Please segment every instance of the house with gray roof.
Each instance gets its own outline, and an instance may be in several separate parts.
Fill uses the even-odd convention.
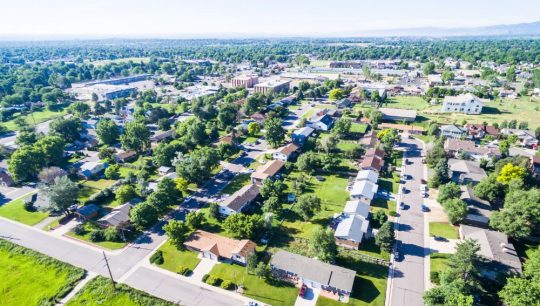
[[[417,112],[416,110],[403,109],[391,108],[379,108],[378,110],[383,114],[383,118],[381,119],[388,121],[408,122],[412,122],[416,120]]]
[[[318,260],[281,250],[273,255],[270,261],[270,265],[273,275],[279,278],[299,284],[303,283],[312,288],[319,288],[324,291],[330,292],[341,297],[341,302],[347,302],[353,288],[356,272],[352,270],[323,262]]]
[[[305,142],[310,136],[314,131],[314,129],[310,127],[302,127],[302,128],[295,130],[291,135],[292,141],[297,144],[302,145],[305,143]]]
[[[467,135],[467,131],[464,129],[455,125],[451,124],[452,125],[443,125],[439,127],[440,132],[441,136],[444,136],[448,138],[456,138],[458,139],[466,135]]]
[[[307,121],[306,126],[310,127],[316,130],[324,131],[328,131],[330,130],[332,126],[334,121],[332,117],[325,113],[321,115],[316,115],[312,117]]]
[[[368,230],[369,226],[369,221],[366,219],[358,215],[350,215],[341,220],[337,226],[334,235],[337,245],[340,246],[351,249],[358,249],[363,238],[364,234],[366,234]]]
[[[481,275],[489,279],[495,280],[498,275],[515,274],[520,274],[522,271],[522,267],[520,259],[513,244],[509,242],[507,234],[491,230],[465,225],[460,225],[459,231],[461,239],[472,239],[477,241],[480,246],[480,250],[479,254],[490,262],[490,263],[481,269]]]
[[[370,202],[363,200],[351,200],[346,202],[345,206],[342,212],[342,214],[349,216],[357,215],[362,217],[365,219],[367,219],[369,215],[370,211]]]
[[[473,189],[469,186],[461,186],[462,193],[460,199],[466,203],[468,207],[468,213],[462,222],[463,223],[487,228],[492,211],[491,205],[488,201],[481,199],[474,195]]]
[[[242,210],[256,199],[260,192],[260,190],[258,186],[254,184],[251,184],[244,186],[219,204],[219,212],[221,215],[228,216],[232,214],[242,212]]]
[[[477,161],[466,160],[452,159],[448,159],[449,175],[451,180],[457,183],[462,184],[472,183],[475,184],[480,182],[483,178],[487,177],[486,172],[480,167],[480,163]]]

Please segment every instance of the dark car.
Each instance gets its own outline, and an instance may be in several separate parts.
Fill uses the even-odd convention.
[[[303,283],[299,292],[300,297],[304,297],[307,291],[307,285],[304,284]]]
[[[422,211],[425,212],[429,212],[430,211],[429,207],[425,206],[427,205],[422,204],[421,207]]]

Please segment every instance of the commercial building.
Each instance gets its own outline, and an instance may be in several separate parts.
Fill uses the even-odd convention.
[[[251,88],[258,84],[258,76],[256,75],[239,75],[241,76],[237,76],[231,80],[231,86],[236,87],[247,88]]]
[[[256,84],[254,87],[254,92],[257,93],[267,94],[270,93],[276,93],[285,92],[289,90],[289,88],[291,81],[287,80],[281,80],[277,79],[279,80],[272,80]]]

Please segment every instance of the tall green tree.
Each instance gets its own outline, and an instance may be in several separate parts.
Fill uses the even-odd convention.
[[[331,228],[323,228],[319,226],[313,232],[309,242],[310,249],[314,257],[322,261],[327,262],[333,262],[338,252],[337,246],[335,241],[334,232]]]
[[[120,133],[119,127],[117,126],[115,122],[108,118],[106,118],[99,121],[96,128],[96,133],[101,143],[108,145],[113,145],[117,143]]]
[[[139,153],[144,151],[149,148],[150,142],[150,132],[144,123],[136,121],[133,121],[126,124],[124,134],[120,136],[120,140],[122,147],[126,150],[133,150]]]
[[[282,121],[278,118],[272,118],[265,121],[264,125],[266,132],[266,139],[269,144],[274,148],[279,147],[283,142],[285,138],[285,134],[286,134],[285,130],[282,126]]]

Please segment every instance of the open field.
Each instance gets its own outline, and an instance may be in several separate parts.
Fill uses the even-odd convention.
[[[83,287],[83,289],[74,296],[67,304],[70,306],[96,306],[100,305],[115,306],[160,306],[175,305],[173,304],[149,295],[141,291],[132,288],[123,284],[116,284],[116,290],[112,289],[110,282],[107,278],[98,276]]]
[[[84,275],[84,270],[77,268],[44,255],[0,239],[0,280],[0,290],[1,294],[0,305],[55,305],[54,301],[66,295]]]
[[[448,223],[436,222],[430,222],[429,224],[429,228],[430,236],[437,236],[442,237],[448,239],[457,239],[459,238],[457,229],[455,227]]]
[[[251,297],[262,302],[272,305],[282,305],[284,306],[293,305],[296,299],[299,290],[291,284],[284,282],[272,280],[265,280],[260,278],[255,275],[248,274],[246,268],[235,264],[221,263],[222,264],[215,265],[209,274],[224,280],[228,280],[239,285],[243,286],[245,296]]]
[[[197,256],[195,252],[187,250],[179,250],[168,242],[167,241],[164,245],[159,248],[163,253],[164,263],[158,266],[176,273],[178,272],[180,267],[184,267],[190,269],[192,272],[201,260]]]
[[[12,119],[1,124],[10,130],[15,131],[19,130],[19,127],[15,123],[15,118],[19,117],[23,117],[28,125],[32,127],[40,123],[60,117],[66,114],[66,112],[62,110],[54,111],[44,109],[40,111],[35,111],[28,115],[22,115],[18,114],[14,115]]]
[[[38,223],[44,219],[49,215],[47,212],[37,211],[27,211],[24,207],[24,198],[29,195],[26,195],[22,197],[0,206],[0,216],[19,222],[32,226]]]

